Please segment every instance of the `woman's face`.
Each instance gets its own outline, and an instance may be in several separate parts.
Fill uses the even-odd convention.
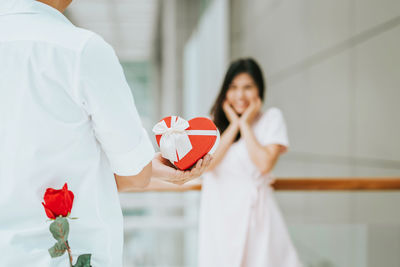
[[[232,106],[236,113],[240,115],[243,114],[252,101],[256,100],[259,96],[258,89],[252,77],[247,73],[241,73],[236,75],[232,81],[229,87],[226,95],[226,99],[231,106]]]

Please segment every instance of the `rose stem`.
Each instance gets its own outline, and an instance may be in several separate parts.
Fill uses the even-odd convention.
[[[66,241],[65,244],[66,244],[69,257],[70,263],[70,267],[74,267],[73,266],[72,264],[73,260],[70,247],[69,246],[68,241]]]

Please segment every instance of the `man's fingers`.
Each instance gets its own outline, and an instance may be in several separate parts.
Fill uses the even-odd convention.
[[[208,155],[207,155],[200,160],[199,161],[197,165],[196,163],[196,167],[191,174],[194,177],[192,178],[196,178],[200,176],[204,171],[208,165],[210,160],[210,156]]]
[[[203,163],[204,159],[202,159],[198,160],[198,162],[196,164],[195,169],[197,169],[198,171],[199,167],[200,169]]]
[[[202,167],[201,172],[204,172],[209,165],[211,161],[212,158],[211,155],[207,154],[204,159],[206,160],[204,161]]]
[[[208,159],[208,155],[207,155],[203,157],[203,161],[201,166],[199,170],[199,172],[201,175],[204,171],[207,165]]]
[[[197,162],[196,167],[191,174],[194,176],[199,176],[201,173],[201,168],[203,164],[204,160],[205,159],[201,159]]]
[[[186,172],[178,170],[177,170],[174,177],[168,181],[170,181],[170,182],[175,184],[180,185],[184,184],[186,180]]]
[[[196,174],[201,166],[203,161],[203,159],[198,160],[197,162],[190,171],[187,171],[186,174],[187,178]]]
[[[206,161],[205,165],[207,165],[207,167],[210,163],[212,159],[212,156],[209,154],[207,154],[206,157]]]
[[[198,160],[191,170],[182,171],[180,170],[175,170],[173,177],[170,177],[169,182],[179,185],[183,185],[183,184],[200,176],[205,170],[209,165],[212,159],[212,156],[207,154],[202,159]]]

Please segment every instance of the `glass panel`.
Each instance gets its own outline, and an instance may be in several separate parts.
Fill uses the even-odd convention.
[[[292,238],[305,267],[376,267],[380,266],[391,267],[400,266],[400,215],[397,206],[400,201],[400,192],[277,192],[276,197],[289,228]],[[125,266],[156,267],[195,267],[197,259],[197,224],[200,192],[188,192],[186,193],[153,193],[125,194],[121,195],[125,217]]]
[[[197,227],[199,192],[188,192],[186,193],[151,193],[121,194],[121,202],[123,203],[124,217],[125,240],[124,255],[124,266],[146,267],[153,266],[173,267],[184,266],[196,266],[197,242]]]
[[[136,106],[145,127],[148,131],[152,128],[154,120],[155,115],[155,103],[153,94],[152,89],[151,76],[152,78],[151,68],[151,64],[146,61],[141,62],[121,62],[127,81],[132,91],[135,101]]]

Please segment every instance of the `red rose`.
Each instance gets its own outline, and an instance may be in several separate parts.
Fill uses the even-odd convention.
[[[69,191],[68,187],[66,182],[62,189],[58,190],[51,188],[47,188],[47,189],[44,195],[44,200],[43,204],[47,217],[51,219],[55,219],[60,216],[67,217],[71,211],[73,203],[74,197],[73,192]]]

